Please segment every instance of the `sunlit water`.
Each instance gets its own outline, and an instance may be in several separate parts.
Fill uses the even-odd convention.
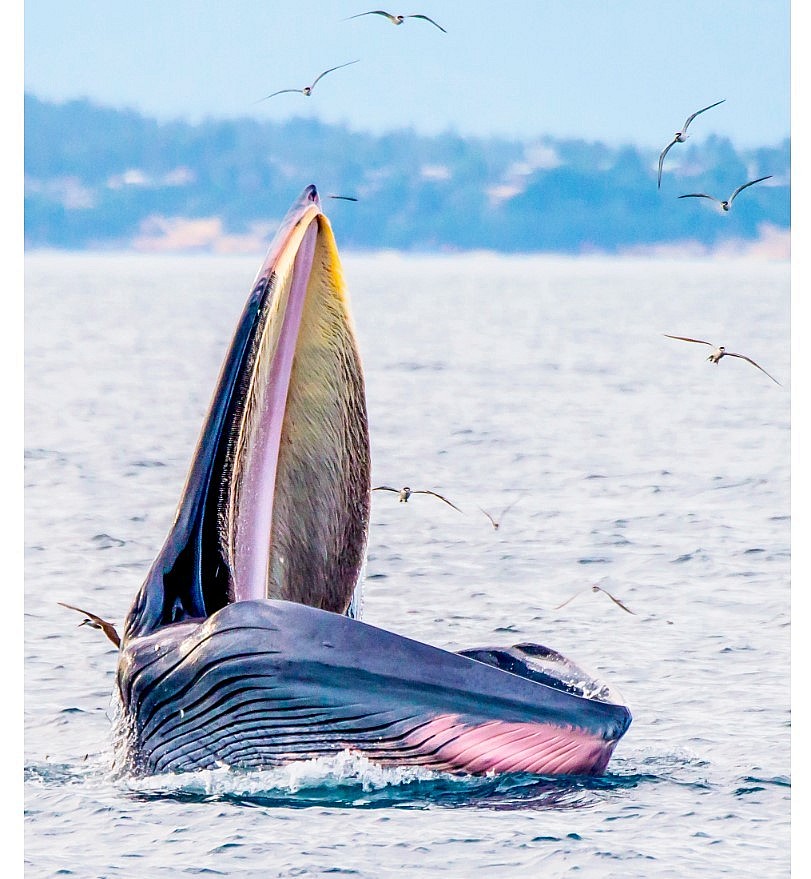
[[[42,255],[26,262],[26,876],[149,877],[193,875],[402,877],[407,876],[781,877],[789,875],[789,272],[786,263],[473,257],[348,256],[344,261],[366,373],[375,484],[436,489],[463,509],[464,516],[426,494],[401,505],[390,492],[374,493],[364,610],[365,621],[449,649],[536,641],[557,649],[619,689],[635,718],[602,779],[462,778],[427,771],[385,769],[348,754],[258,773],[214,772],[135,780],[111,771],[115,649],[57,601],[74,603],[120,623],[168,528],[226,345],[261,258]],[[751,356],[784,383],[780,388],[742,359],[709,364],[705,347],[663,339],[662,332],[709,339]],[[496,516],[514,502],[496,531],[479,508]],[[635,613],[627,613],[591,585],[606,588]]]

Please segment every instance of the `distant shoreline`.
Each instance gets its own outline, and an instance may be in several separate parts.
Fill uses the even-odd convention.
[[[645,246],[634,246],[615,252],[603,252],[591,248],[580,253],[564,251],[533,251],[521,252],[480,249],[435,251],[399,250],[388,248],[361,249],[341,248],[342,259],[390,259],[401,260],[422,259],[445,260],[482,258],[495,259],[553,261],[572,261],[687,260],[706,261],[730,259],[747,259],[790,262],[790,230],[770,229],[754,240],[742,239],[724,242],[714,247],[707,247],[695,241],[684,241]],[[125,258],[156,257],[177,258],[248,259],[261,260],[269,243],[269,238],[264,246],[240,249],[219,248],[215,246],[203,248],[140,248],[136,247],[84,248],[25,247],[24,257],[62,257]]]
[[[161,124],[151,118],[82,101],[50,103],[25,95],[25,172],[24,241],[27,247],[178,252],[246,253],[263,251],[287,209],[307,184],[316,183],[343,251],[551,253],[744,253],[754,248],[787,255],[791,210],[791,140],[752,149],[736,149],[727,137],[704,135],[669,153],[661,188],[657,188],[658,150],[607,142],[540,137],[530,142],[448,136],[426,137],[407,130],[377,136],[300,118],[285,122],[238,120]],[[731,213],[725,214],[703,199],[679,200],[684,193],[729,194],[743,179],[768,178],[743,194]],[[357,201],[331,201],[334,193]]]

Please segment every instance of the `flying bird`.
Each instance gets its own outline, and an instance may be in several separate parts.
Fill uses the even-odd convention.
[[[610,593],[598,585],[594,585],[589,589],[593,592],[602,592],[608,596],[615,604],[628,613],[634,615],[638,615],[633,611],[629,609],[625,604]],[[588,590],[581,590],[553,609],[560,609],[569,603],[585,591]]]
[[[782,384],[752,359],[745,355],[731,352],[726,350],[724,346],[716,346],[709,342],[687,337],[683,337],[667,334],[662,335],[674,339],[701,344],[709,346],[712,350],[707,359],[713,363],[717,364],[723,357],[728,356],[739,358],[745,360],[766,374],[771,380],[779,385]]]
[[[503,518],[510,509],[518,503],[524,495],[522,494],[506,507],[503,510],[497,520],[483,508],[479,507],[480,511],[488,518],[495,530],[499,529]]]
[[[724,102],[725,99],[695,112],[687,117],[681,129],[675,133],[674,138],[663,150],[660,154],[658,165],[658,188],[661,188],[661,180],[663,164],[664,159],[671,147],[677,143],[683,143],[688,136],[686,133],[688,127],[694,118],[700,114]]]
[[[727,200],[720,200],[710,195],[702,193],[694,193],[677,196],[680,198],[695,197],[706,198],[715,201],[719,203],[723,211],[728,212],[730,209],[733,201],[738,194],[746,188],[769,178],[773,175],[768,175],[748,182],[738,187]]]
[[[76,611],[82,614],[86,617],[80,625],[88,625],[93,628],[101,630],[116,647],[120,647],[120,638],[114,626],[110,623],[102,619],[94,614],[82,609],[62,602],[57,602],[62,606]]]
[[[306,97],[311,95],[318,81],[331,72],[358,62],[360,59],[355,60],[329,69],[323,72],[309,85],[301,89],[285,89],[277,91],[261,99],[257,102],[263,101],[283,93],[303,93]]]
[[[392,23],[396,25],[403,25],[405,18],[413,18],[425,20],[432,24],[445,33],[448,32],[436,22],[430,18],[422,14],[400,15],[394,15],[382,10],[373,10],[348,17],[347,20],[372,14],[384,16]]]
[[[346,196],[340,195],[329,195],[328,197],[333,199],[344,200],[355,202],[359,200],[355,197]]]
[[[407,502],[412,494],[426,494],[431,495],[441,500],[461,513],[463,511],[446,498],[439,494],[430,490],[414,490],[407,486],[400,489],[387,486],[379,486],[372,489],[372,491],[384,490],[397,493],[399,497],[399,502]]]

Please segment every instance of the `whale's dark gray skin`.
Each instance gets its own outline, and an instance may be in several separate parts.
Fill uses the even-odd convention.
[[[259,600],[230,604],[202,623],[179,623],[138,639],[123,653],[120,673],[123,702],[136,710],[136,768],[149,773],[228,766],[259,767],[353,749],[374,760],[390,764],[419,764],[435,769],[473,772],[522,770],[551,774],[601,771],[630,720],[627,709],[608,701],[607,688],[597,686],[589,699],[582,694],[590,678],[551,651],[544,652],[540,666],[533,668],[535,646],[477,651],[480,661],[429,646],[343,616],[286,601]],[[568,678],[544,671],[542,662],[550,656],[567,664]]]
[[[124,624],[117,678],[124,722],[123,762],[133,773],[146,774],[222,767],[260,768],[352,749],[377,762],[473,773],[523,771],[544,774],[595,774],[603,771],[632,718],[603,685],[554,651],[531,644],[450,653],[360,622],[357,616],[367,537],[371,485],[364,381],[334,238],[311,185],[288,213],[258,274],[228,350],[169,536],[137,595]]]

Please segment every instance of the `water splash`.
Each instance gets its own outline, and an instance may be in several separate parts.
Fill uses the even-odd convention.
[[[224,766],[215,769],[147,777],[122,777],[119,781],[130,795],[142,800],[173,799],[185,802],[221,801],[241,805],[298,808],[315,806],[342,808],[390,808],[425,809],[433,807],[469,807],[493,810],[544,809],[573,809],[591,806],[598,800],[636,786],[639,780],[636,776],[589,776],[547,777],[520,773],[477,776],[440,772],[417,767],[384,767],[357,753],[346,750],[334,755],[304,760],[265,770],[239,770]]]
[[[264,770],[241,770],[222,765],[218,769],[144,777],[130,777],[123,780],[129,791],[149,797],[155,796],[178,795],[183,798],[250,800],[257,802],[288,801],[295,805],[309,805],[313,802],[334,802],[338,804],[364,804],[366,795],[389,789],[408,788],[410,797],[420,785],[440,781],[449,784],[465,785],[465,780],[418,767],[383,767],[356,753],[345,750],[334,755],[297,761]]]

